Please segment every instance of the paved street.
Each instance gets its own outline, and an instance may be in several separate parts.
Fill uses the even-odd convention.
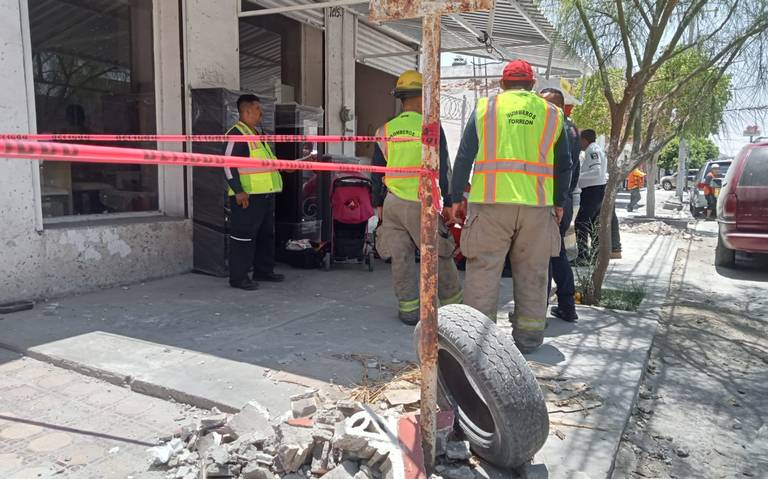
[[[768,477],[768,342],[768,256],[739,256],[737,269],[715,268],[713,264],[717,227],[715,222],[698,222],[695,227],[699,241],[691,241],[678,259],[673,275],[671,293],[666,305],[640,392],[640,400],[635,410],[618,457],[614,478],[676,477],[681,478],[705,477],[709,478]]]
[[[145,449],[156,444],[159,436],[166,435],[177,427],[191,421],[201,413],[196,409],[150,397],[70,371],[0,349],[0,476],[4,479],[20,479],[54,477],[67,477],[89,479],[114,478],[164,478],[162,471],[149,471],[149,457]]]

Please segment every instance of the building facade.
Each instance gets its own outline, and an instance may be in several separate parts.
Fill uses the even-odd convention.
[[[63,133],[168,134],[191,133],[199,111],[191,100],[196,89],[215,88],[253,92],[278,104],[297,104],[322,110],[324,134],[371,134],[397,112],[398,105],[390,94],[398,73],[419,66],[419,21],[389,27],[367,22],[367,0],[328,1],[318,6],[303,0],[0,0],[0,133]],[[49,297],[187,272],[193,267],[195,200],[192,168],[176,166],[107,165],[0,159],[0,302]],[[501,28],[499,21],[519,11],[510,6],[494,16],[506,50],[519,42],[541,59],[547,50],[540,16],[526,15],[508,25],[531,23],[523,32]],[[443,43],[455,51],[485,51],[471,25],[446,19]],[[372,157],[372,144],[326,144],[327,153]],[[192,144],[150,142],[108,145],[192,152]],[[556,63],[566,65],[554,47]],[[474,14],[472,21],[485,21]]]

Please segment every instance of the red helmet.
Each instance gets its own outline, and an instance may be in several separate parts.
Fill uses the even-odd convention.
[[[534,76],[532,68],[530,64],[523,60],[518,59],[509,62],[505,67],[503,71],[502,79],[509,81],[534,81]]]

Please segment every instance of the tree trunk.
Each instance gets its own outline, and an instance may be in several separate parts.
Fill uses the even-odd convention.
[[[615,159],[613,162],[609,162],[609,177],[606,187],[599,218],[599,250],[596,263],[595,268],[592,274],[592,285],[593,291],[588,291],[585,300],[585,304],[597,304],[601,301],[603,283],[608,269],[612,247],[612,242],[611,225],[618,185],[621,179],[621,175]]]
[[[647,192],[646,205],[646,216],[649,218],[655,218],[655,208],[656,204],[655,191],[655,185],[658,168],[658,160],[661,153],[657,153],[653,155],[651,161],[650,159],[646,179]]]

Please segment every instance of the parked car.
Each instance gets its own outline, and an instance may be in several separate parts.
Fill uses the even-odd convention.
[[[664,176],[659,180],[661,185],[664,190],[669,191],[675,189],[677,185],[677,172],[670,175]],[[687,172],[686,183],[685,188],[687,189],[692,184],[698,173],[699,169],[688,169]]]
[[[715,256],[715,266],[735,267],[735,252],[740,251],[752,253],[768,253],[768,142],[760,144],[752,144],[745,147],[738,155],[723,181],[717,204],[717,216],[719,233]]]
[[[732,159],[724,159],[722,160],[711,160],[699,169],[695,179],[695,188],[692,188],[689,195],[690,210],[693,217],[696,218],[702,217],[707,205],[706,198],[704,194],[705,180],[706,176],[711,170],[714,164],[720,165],[720,172],[722,176],[725,176],[731,167]]]

